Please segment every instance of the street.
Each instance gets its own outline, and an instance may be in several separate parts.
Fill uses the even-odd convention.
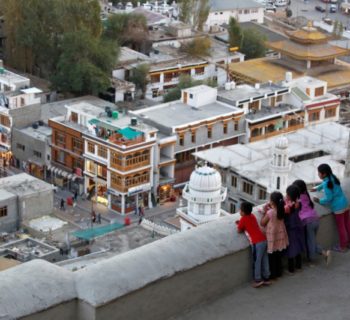
[[[343,23],[343,25],[350,28],[350,15],[345,14],[340,11],[340,7],[338,8],[336,13],[330,13],[329,10],[331,4],[324,3],[320,0],[306,0],[308,1],[300,0],[291,0],[290,8],[293,13],[293,17],[302,16],[306,17],[308,20],[319,21],[326,17],[331,19],[335,21],[337,20]],[[327,10],[325,12],[320,12],[315,10],[315,6],[320,6]],[[277,10],[285,10],[285,8],[280,8]]]

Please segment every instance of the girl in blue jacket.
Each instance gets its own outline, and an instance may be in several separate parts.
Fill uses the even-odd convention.
[[[324,191],[324,196],[320,199],[315,197],[313,201],[318,202],[322,205],[326,205],[330,207],[335,216],[338,231],[339,239],[339,245],[334,248],[335,251],[344,252],[350,244],[350,229],[349,206],[348,201],[341,188],[339,179],[332,173],[331,167],[327,164],[321,164],[318,168],[318,176],[322,179],[322,183],[313,190],[316,191]]]

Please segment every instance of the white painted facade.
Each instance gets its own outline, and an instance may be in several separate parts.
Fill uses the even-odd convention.
[[[232,1],[232,10],[212,11],[210,12],[206,23],[209,27],[215,26],[219,26],[223,24],[228,24],[231,17],[233,17],[240,22],[250,22],[250,21],[259,23],[263,23],[264,15],[264,7],[258,8],[234,8],[234,1]]]

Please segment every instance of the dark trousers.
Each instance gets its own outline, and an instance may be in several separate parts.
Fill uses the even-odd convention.
[[[301,254],[300,254],[293,258],[288,258],[288,271],[292,273],[296,272],[295,271],[295,269],[301,269],[302,265],[302,259]]]
[[[275,251],[277,252],[269,253],[268,255],[269,259],[270,273],[271,274],[270,277],[272,279],[279,277],[282,275],[282,253],[279,251]]]

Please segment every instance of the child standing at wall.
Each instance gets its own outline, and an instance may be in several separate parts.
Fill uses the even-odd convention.
[[[335,216],[338,231],[339,239],[339,245],[333,248],[336,251],[341,252],[345,252],[347,248],[350,244],[350,229],[349,206],[348,201],[341,188],[339,179],[333,174],[332,170],[328,164],[321,164],[318,168],[318,173],[319,177],[323,180],[321,184],[311,191],[324,191],[324,196],[320,199],[314,196],[313,200],[320,203],[322,205],[328,205],[331,209]]]
[[[283,195],[279,192],[273,192],[270,196],[270,200],[269,205],[264,207],[263,216],[261,220],[261,225],[266,227],[267,247],[267,251],[268,253],[270,270],[271,274],[270,279],[274,279],[282,275],[282,251],[287,248],[288,244],[288,237],[284,222],[284,216],[285,216]]]
[[[302,266],[302,258],[301,254],[304,250],[304,241],[303,230],[301,220],[299,216],[300,204],[299,202],[300,192],[297,186],[291,185],[286,189],[285,210],[286,214],[284,220],[288,236],[289,242],[286,252],[288,259],[288,269],[289,273],[293,274],[296,269],[300,270]]]
[[[241,218],[238,222],[236,220],[238,232],[245,232],[251,245],[253,257],[253,275],[254,281],[252,285],[255,288],[257,288],[264,284],[270,284],[268,280],[270,275],[268,258],[267,251],[267,244],[266,237],[261,230],[255,217],[252,213],[252,205],[247,202],[242,202],[240,208],[240,212]]]
[[[301,220],[303,226],[306,243],[307,257],[310,262],[313,262],[317,254],[323,255],[325,259],[327,266],[330,262],[331,258],[331,252],[328,250],[323,250],[321,246],[317,243],[316,238],[319,227],[319,218],[317,213],[314,208],[314,204],[307,190],[306,183],[302,180],[297,180],[292,183],[299,188],[300,196],[300,201],[301,207],[299,211],[299,216]]]

